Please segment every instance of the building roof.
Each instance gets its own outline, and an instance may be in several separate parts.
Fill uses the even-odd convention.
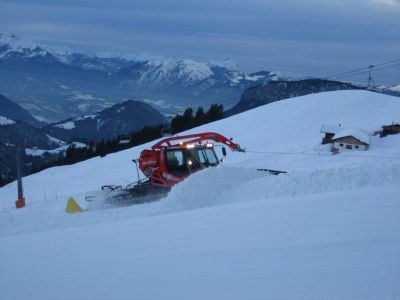
[[[343,129],[336,133],[335,134],[332,139],[333,141],[341,138],[350,136],[353,137],[363,143],[368,144],[370,143],[370,139],[368,135],[364,132],[360,130],[356,129]]]
[[[344,129],[340,124],[338,125],[322,124],[320,132],[323,133],[332,133],[334,134],[343,129]]]

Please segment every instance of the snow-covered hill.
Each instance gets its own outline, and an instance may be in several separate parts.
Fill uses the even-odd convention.
[[[396,299],[400,294],[399,220],[400,204],[400,134],[384,137],[370,135],[371,144],[368,151],[346,152],[331,156],[328,145],[320,145],[322,135],[319,131],[322,124],[340,124],[347,128],[357,128],[371,134],[383,125],[400,119],[400,102],[398,98],[365,91],[337,91],[299,97],[277,102],[195,129],[189,132],[216,131],[234,139],[248,151],[244,153],[230,153],[222,166],[197,173],[176,187],[160,202],[123,208],[87,211],[76,215],[68,215],[63,211],[68,197],[72,196],[85,208],[84,194],[106,184],[128,184],[135,179],[135,171],[131,160],[152,143],[100,158],[96,158],[74,165],[49,169],[23,179],[28,207],[18,210],[13,208],[16,192],[16,183],[0,188],[2,211],[0,215],[0,282],[6,298],[19,299],[33,298],[44,299],[251,299]],[[254,170],[258,168],[283,169],[289,173],[276,176]]]

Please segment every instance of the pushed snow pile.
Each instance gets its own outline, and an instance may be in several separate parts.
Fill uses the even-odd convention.
[[[234,167],[223,167],[209,169],[194,174],[171,191],[169,195],[161,203],[160,212],[176,212],[204,207],[249,200],[252,198],[250,194],[244,199],[242,193],[236,193],[239,191],[245,189],[247,184],[258,179],[263,179],[267,181],[270,176],[265,173],[261,173],[254,169]]]
[[[141,150],[150,148],[153,143],[72,165],[48,169],[23,179],[27,208],[15,210],[16,182],[0,188],[0,240],[2,252],[0,258],[0,282],[7,287],[2,296],[8,299],[226,299],[396,299],[400,296],[399,220],[400,202],[400,134],[381,138],[373,133],[385,125],[400,121],[400,98],[364,91],[338,91],[310,95],[277,102],[188,131],[194,133],[213,131],[232,137],[247,153],[229,153],[221,166],[196,173],[172,189],[167,197],[158,202],[121,208],[101,209],[70,215],[63,212],[67,201],[72,196],[83,209],[88,208],[83,196],[88,192],[98,191],[102,185],[112,184],[125,186],[136,180],[136,171],[131,160],[138,157]],[[324,123],[366,132],[370,145],[367,151],[344,151],[332,156],[330,144],[323,145],[320,130]],[[284,170],[286,174],[273,175],[256,169]],[[221,149],[216,146],[216,152],[221,158]]]
[[[291,197],[337,191],[350,190],[365,187],[393,184],[400,185],[400,161],[394,165],[371,164],[369,170],[363,166],[348,168],[341,167],[336,169],[319,169],[303,171],[294,171],[288,174],[272,175],[267,172],[261,172],[253,169],[233,167],[224,167],[211,169],[195,174],[172,190],[170,194],[161,202],[160,213],[185,211],[185,210],[231,203],[269,199],[280,197]]]

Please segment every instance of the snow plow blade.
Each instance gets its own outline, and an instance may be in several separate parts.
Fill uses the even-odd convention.
[[[274,175],[278,175],[283,173],[287,173],[286,171],[274,170],[272,169],[258,168],[257,171],[261,171],[268,172]]]

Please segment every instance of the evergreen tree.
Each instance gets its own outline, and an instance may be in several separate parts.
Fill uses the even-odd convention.
[[[204,111],[203,107],[199,107],[196,112],[194,120],[195,126],[198,126],[203,124],[206,123],[206,115]]]
[[[212,122],[223,118],[223,105],[213,104],[212,104],[206,114],[207,123],[208,122]]]

